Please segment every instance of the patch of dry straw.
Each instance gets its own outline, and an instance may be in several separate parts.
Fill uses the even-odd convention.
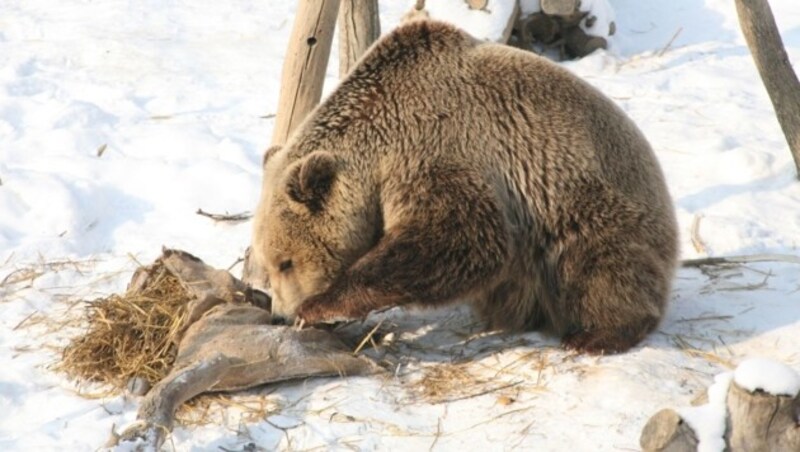
[[[75,378],[109,385],[118,390],[123,390],[131,377],[141,377],[152,385],[168,374],[176,356],[178,343],[190,296],[177,279],[159,262],[151,268],[150,283],[140,291],[129,291],[122,295],[116,294],[88,302],[86,307],[88,326],[85,332],[72,338],[63,351],[62,359],[56,368]]]

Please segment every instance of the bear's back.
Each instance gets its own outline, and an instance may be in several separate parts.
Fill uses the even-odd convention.
[[[478,45],[470,51],[470,58],[478,72],[475,76],[493,84],[492,89],[498,93],[491,102],[483,102],[487,119],[502,124],[497,128],[510,131],[507,137],[498,137],[500,141],[508,140],[516,143],[516,151],[529,158],[532,170],[544,179],[561,181],[596,177],[628,196],[658,207],[669,208],[671,202],[667,194],[665,181],[656,157],[644,136],[630,118],[615,104],[598,90],[569,71],[538,55],[505,46],[487,43]]]
[[[497,44],[480,42],[453,26],[434,21],[415,21],[397,28],[374,44],[345,80],[300,129],[289,162],[319,148],[358,156],[351,159],[367,168],[378,160],[397,173],[411,171],[422,160],[449,159],[481,171],[525,202],[538,215],[545,215],[542,193],[559,194],[589,178],[670,216],[671,204],[658,162],[645,138],[627,115],[602,93],[557,64],[532,53]]]

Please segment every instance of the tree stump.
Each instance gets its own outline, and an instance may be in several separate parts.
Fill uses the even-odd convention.
[[[741,28],[763,82],[769,95],[778,119],[793,156],[798,178],[800,178],[800,84],[786,53],[771,10],[766,0],[735,0]]]
[[[800,451],[800,421],[797,410],[800,405],[800,393],[795,397],[783,395],[774,395],[759,389],[753,392],[746,390],[735,383],[730,386],[727,402],[731,428],[726,432],[726,442],[732,451],[768,452],[791,451]]]
[[[283,145],[293,130],[305,119],[308,114],[318,103],[321,97],[324,79],[329,57],[339,4],[339,0],[299,0],[297,11],[291,36],[282,71],[281,89],[272,140],[272,145]]]
[[[682,413],[701,425],[692,425],[677,412],[670,409],[664,409],[652,416],[641,432],[640,445],[645,452],[675,452],[694,451],[706,440],[715,444],[704,444],[705,450],[718,446],[720,450],[758,452],[800,452],[800,376],[793,370],[781,364],[766,360],[754,359],[741,364],[733,375],[725,374],[717,378],[717,383],[709,391],[709,404],[686,409]],[[722,381],[728,387],[718,386]]]
[[[344,78],[350,71],[358,60],[372,44],[377,40],[380,35],[379,9],[377,0],[343,0],[339,13],[338,25],[339,29],[339,70],[340,78]]]
[[[581,0],[541,0],[541,8],[544,13],[550,15],[571,15],[577,11]]]

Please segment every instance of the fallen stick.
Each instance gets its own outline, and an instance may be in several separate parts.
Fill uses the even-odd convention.
[[[704,254],[707,252],[706,247],[699,235],[699,229],[700,223],[703,217],[702,215],[698,215],[696,214],[693,218],[691,229],[691,241],[696,251],[696,252]]]
[[[216,222],[240,222],[249,220],[253,215],[249,212],[244,212],[236,214],[221,214],[209,213],[199,208],[196,212],[197,215],[204,216],[213,220]]]
[[[683,29],[683,27],[679,27],[671,38],[663,48],[661,49],[657,55],[659,57],[663,56],[664,52],[665,54],[667,50],[669,50],[673,43],[681,33]]]
[[[760,262],[783,262],[787,263],[800,264],[800,256],[785,254],[756,254],[754,255],[747,255],[716,257],[710,257],[684,260],[680,263],[682,267],[693,268],[705,266],[728,264],[738,264]]]

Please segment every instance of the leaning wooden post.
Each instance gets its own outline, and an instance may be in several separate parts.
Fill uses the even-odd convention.
[[[281,88],[272,139],[272,145],[283,145],[291,133],[318,103],[320,99],[339,7],[340,0],[299,0],[293,28],[282,71]]]
[[[343,0],[339,13],[338,25],[339,29],[339,70],[340,78],[344,78],[350,71],[358,60],[365,52],[373,42],[377,40],[380,35],[378,0]]]
[[[735,0],[741,28],[758,70],[771,100],[778,119],[794,159],[798,178],[800,178],[800,84],[786,53],[771,10],[766,0]]]

